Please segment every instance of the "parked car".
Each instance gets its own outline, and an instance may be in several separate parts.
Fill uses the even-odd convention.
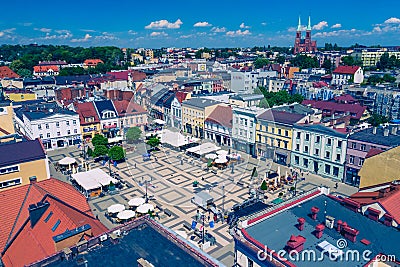
[[[105,160],[106,161],[110,160],[109,159],[109,157],[107,156],[101,156],[94,158],[94,162],[100,162]]]

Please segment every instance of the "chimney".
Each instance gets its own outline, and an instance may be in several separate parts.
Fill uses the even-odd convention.
[[[373,127],[373,134],[376,134],[377,132],[377,127]]]
[[[391,134],[393,135],[397,135],[397,127],[392,127],[391,130]]]
[[[334,228],[334,224],[335,218],[330,216],[326,216],[325,222],[325,226],[330,229],[333,229]]]
[[[322,224],[319,224],[315,226],[315,233],[314,231],[315,236],[319,239],[322,237],[323,231],[325,228],[326,227]]]
[[[340,234],[342,226],[343,222],[340,220],[338,220],[337,223],[337,230]]]
[[[380,189],[379,191],[378,198],[382,198],[386,196],[386,190],[384,189]]]
[[[388,136],[389,134],[389,130],[390,129],[386,128],[384,130],[384,136]]]
[[[32,176],[30,177],[29,178],[30,184],[33,184],[37,182],[37,177],[36,176]]]
[[[314,207],[311,208],[311,218],[314,220],[316,220],[317,214],[319,212],[319,208],[314,206]]]
[[[298,220],[298,229],[301,231],[305,230],[304,229],[304,227],[305,219],[303,218],[298,218],[297,222]]]

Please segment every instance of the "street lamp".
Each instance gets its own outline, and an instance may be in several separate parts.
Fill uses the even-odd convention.
[[[144,177],[142,177],[142,184],[146,185],[145,186],[145,202],[148,203],[148,183],[151,182],[151,178],[150,177],[150,181],[144,179]]]

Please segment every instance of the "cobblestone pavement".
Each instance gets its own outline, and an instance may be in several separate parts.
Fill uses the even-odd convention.
[[[97,198],[89,199],[89,203],[95,215],[109,228],[115,226],[105,215],[107,207],[115,203],[126,204],[133,197],[144,197],[147,183],[148,196],[153,196],[150,201],[157,207],[159,221],[173,230],[179,232],[186,232],[190,238],[193,234],[183,227],[184,222],[190,224],[195,217],[198,209],[190,200],[197,190],[208,189],[209,184],[218,183],[209,192],[219,210],[229,210],[235,203],[240,203],[249,198],[249,189],[252,185],[251,175],[253,168],[257,167],[259,177],[263,177],[267,170],[278,170],[278,165],[252,158],[242,153],[242,162],[235,165],[233,174],[231,168],[217,171],[217,174],[203,170],[206,164],[198,160],[194,160],[187,156],[169,149],[162,149],[154,153],[151,161],[144,161],[142,156],[146,151],[144,147],[139,146],[127,154],[127,163],[120,163],[117,167],[111,166],[112,170],[117,172],[126,186],[115,194]],[[227,266],[232,266],[234,258],[233,240],[228,231],[227,225],[219,222],[212,229],[207,225],[205,229],[215,237],[217,244],[205,250],[209,254]],[[333,188],[336,183],[312,174],[305,174],[305,180],[298,183],[297,187],[299,191],[307,190],[323,185]],[[66,156],[74,157],[81,163],[80,152],[75,146],[66,149],[51,151],[48,154],[51,161],[55,162]],[[357,192],[356,188],[340,184],[337,190],[332,192],[344,195],[348,195]],[[56,171],[53,164],[51,164],[51,173],[54,177],[68,182],[68,177]],[[108,172],[108,166],[102,166],[98,163],[90,162],[91,168],[99,167]],[[280,190],[272,194],[267,192],[268,201],[278,197]],[[287,167],[280,166],[282,175],[286,173]],[[193,181],[199,181],[197,189],[193,187]],[[199,243],[199,237],[195,237],[191,242]],[[160,210],[168,209],[170,217]],[[224,185],[225,198],[224,199],[222,185]]]

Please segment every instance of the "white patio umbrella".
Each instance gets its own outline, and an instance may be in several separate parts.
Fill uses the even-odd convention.
[[[143,214],[145,214],[149,212],[150,211],[154,211],[154,206],[152,204],[146,203],[147,204],[143,204],[137,207],[136,212]]]
[[[129,199],[128,205],[131,206],[135,206],[137,207],[145,203],[145,199],[144,198],[140,198],[141,197],[137,198],[134,198],[130,200]]]
[[[110,206],[107,209],[108,213],[118,213],[124,210],[125,210],[125,206],[121,204],[114,204]]]
[[[204,157],[207,159],[215,159],[219,156],[218,155],[214,153],[209,153],[211,154],[208,154]]]
[[[218,150],[216,153],[219,155],[225,155],[225,157],[228,153],[228,151],[222,150]]]
[[[64,158],[59,161],[58,162],[59,165],[70,165],[76,163],[76,160],[73,158],[70,157],[66,157]]]
[[[215,163],[220,164],[226,163],[228,160],[227,161],[226,157],[219,157],[215,159]]]
[[[277,178],[278,180],[277,176],[274,180],[274,186],[277,187]]]
[[[135,217],[135,212],[131,210],[124,210],[122,211],[117,214],[117,218],[121,220],[125,220]]]

